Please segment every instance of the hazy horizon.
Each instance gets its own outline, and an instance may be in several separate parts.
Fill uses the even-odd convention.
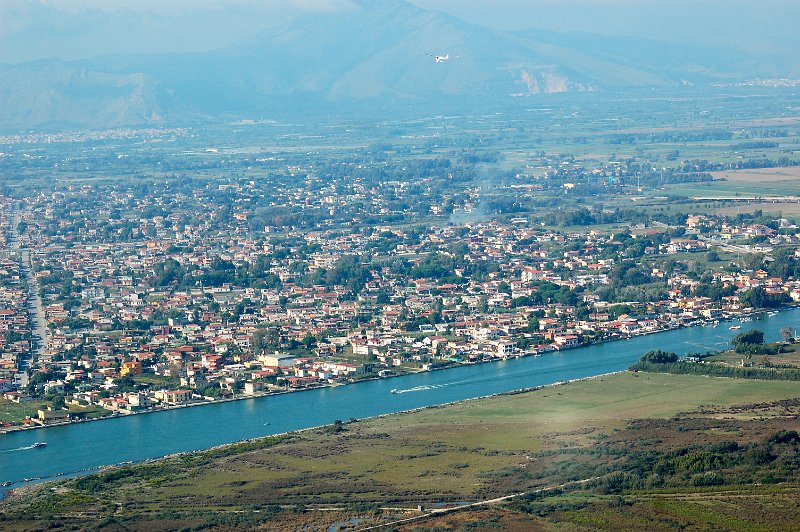
[[[303,13],[346,9],[354,0],[291,0],[259,2],[252,0],[176,0],[167,4],[152,0],[125,1],[121,0],[5,0],[0,7],[0,63],[16,63],[54,57],[68,60],[88,58],[109,53],[203,52],[230,46],[251,35],[280,25]],[[562,32],[586,32],[612,36],[641,37],[701,46],[729,47],[768,53],[790,53],[800,42],[793,27],[800,18],[800,4],[786,0],[769,0],[755,5],[743,0],[714,0],[698,4],[689,0],[663,1],[643,0],[408,0],[412,4],[424,9],[440,11],[472,23],[503,30],[540,29]]]

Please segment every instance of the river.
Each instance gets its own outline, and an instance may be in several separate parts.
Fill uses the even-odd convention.
[[[100,466],[159,457],[178,452],[203,449],[222,444],[357,418],[362,418],[587,377],[626,369],[644,353],[655,348],[682,353],[723,349],[738,331],[729,329],[731,323],[723,322],[717,327],[708,326],[688,328],[532,357],[415,374],[348,385],[151,413],[0,435],[0,482],[24,483],[25,478],[47,478],[62,472],[68,474]],[[783,326],[795,328],[800,320],[800,309],[792,309],[742,325],[742,330],[761,328],[769,342],[778,340]],[[46,447],[32,448],[33,442],[46,442]]]

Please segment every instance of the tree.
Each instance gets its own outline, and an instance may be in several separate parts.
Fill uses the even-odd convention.
[[[329,287],[336,285],[344,285],[348,290],[356,292],[361,290],[366,282],[370,280],[372,276],[369,269],[361,263],[361,257],[353,255],[344,255],[335,262],[331,269],[325,272],[323,282]]]
[[[389,293],[385,290],[381,290],[377,293],[376,300],[376,304],[383,305],[391,303],[391,298]]]
[[[610,307],[608,311],[609,317],[612,319],[616,319],[620,316],[624,314],[630,314],[634,311],[629,305],[625,304],[618,304]]]
[[[305,336],[302,340],[302,343],[306,349],[311,349],[317,345],[317,338],[314,336],[309,332]]]
[[[731,341],[737,353],[743,354],[752,353],[759,350],[760,346],[762,346],[764,342],[764,332],[758,329],[754,329],[737,334]]]
[[[792,341],[793,339],[793,332],[792,328],[788,326],[785,326],[780,329],[780,333],[783,340],[788,343]]]
[[[117,390],[121,392],[132,392],[137,390],[137,386],[135,380],[129,375],[123,376],[125,377],[118,378],[113,381],[117,386]]]
[[[674,363],[678,361],[678,357],[676,353],[672,352],[668,352],[658,349],[660,350],[653,350],[646,353],[641,359],[642,362],[647,362],[659,364],[665,364]]]
[[[789,296],[784,291],[777,294],[767,294],[765,290],[761,287],[757,287],[749,290],[740,296],[740,301],[746,305],[755,308],[777,308],[787,302]]]
[[[279,329],[276,327],[271,327],[267,328],[260,328],[255,331],[254,332],[251,339],[251,345],[254,353],[260,354],[266,351],[271,351],[279,348],[281,340]]]
[[[512,290],[510,286],[507,282],[503,281],[501,281],[498,286],[498,292],[503,293],[505,293],[509,295],[512,295]]]

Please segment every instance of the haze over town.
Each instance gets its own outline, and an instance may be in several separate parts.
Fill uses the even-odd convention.
[[[86,58],[107,53],[205,51],[237,43],[244,36],[286,23],[293,17],[311,12],[329,12],[353,8],[353,0],[177,0],[166,2],[151,0],[5,0],[0,7],[0,62],[13,63],[51,57],[66,59]],[[586,32],[612,36],[630,36],[705,46],[730,46],[738,49],[790,54],[799,45],[795,22],[800,19],[800,6],[792,0],[766,0],[756,4],[747,0],[714,0],[699,2],[687,0],[411,0],[413,5],[450,14],[469,22],[503,30],[541,29],[562,32]]]

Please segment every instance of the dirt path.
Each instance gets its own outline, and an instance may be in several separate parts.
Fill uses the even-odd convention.
[[[454,507],[435,509],[424,514],[390,522],[371,526],[359,529],[359,531],[377,530],[422,520],[464,510],[473,509],[478,507],[495,505],[524,495],[527,493],[540,493],[546,491],[571,487],[587,483],[596,480],[601,477],[593,477],[566,483],[560,485],[540,488],[529,492],[523,492],[481,501]]]

